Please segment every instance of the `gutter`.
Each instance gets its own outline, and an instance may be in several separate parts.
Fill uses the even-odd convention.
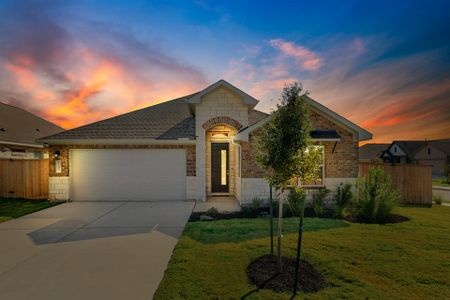
[[[44,145],[38,144],[24,143],[16,142],[4,141],[0,141],[0,144],[8,145],[19,146],[27,147],[40,148],[44,148]]]
[[[196,145],[196,140],[192,140],[185,138],[175,140],[167,140],[145,139],[45,139],[39,140],[45,143],[52,145],[93,145],[97,144],[106,145]]]

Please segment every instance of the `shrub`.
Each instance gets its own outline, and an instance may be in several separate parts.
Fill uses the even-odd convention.
[[[351,201],[353,196],[352,191],[352,185],[347,183],[348,184],[345,184],[341,183],[337,188],[336,193],[335,193],[333,198],[335,206],[335,215],[338,219],[343,217],[344,210],[347,208]]]
[[[312,207],[316,216],[318,217],[322,217],[324,215],[325,211],[325,202],[324,204],[325,199],[330,192],[331,191],[326,188],[321,188],[319,189],[313,193],[312,200]]]
[[[291,188],[289,194],[287,198],[287,207],[283,207],[286,211],[284,214],[285,216],[289,214],[287,208],[289,208],[293,216],[300,216],[301,210],[301,202],[305,203],[304,202],[306,198],[306,195],[303,189],[299,188]]]
[[[252,203],[251,207],[254,211],[258,211],[261,208],[262,204],[262,200],[256,197],[254,197],[252,201]]]
[[[399,194],[392,186],[392,180],[381,168],[370,168],[366,178],[357,180],[356,189],[356,198],[355,196],[352,210],[361,221],[373,223],[381,223],[387,221],[392,210],[397,205],[399,198]]]
[[[220,214],[217,208],[213,207],[209,208],[205,213],[207,215],[213,217],[217,217],[219,214],[220,216]]]
[[[433,198],[433,202],[434,202],[439,205],[441,205],[443,201],[443,199],[441,195],[434,195],[432,196]]]

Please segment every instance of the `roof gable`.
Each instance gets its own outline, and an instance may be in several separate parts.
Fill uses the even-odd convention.
[[[388,150],[394,155],[405,155],[410,158],[425,144],[426,144],[426,141],[393,141],[391,145],[389,146]],[[395,146],[396,146],[402,150],[402,152],[398,153],[399,152],[395,153],[390,149]]]
[[[351,132],[357,134],[357,140],[360,141],[368,140],[372,139],[372,134],[366,130],[352,122],[321,104],[310,97],[306,97],[306,100],[309,105],[311,110],[328,119],[331,121],[340,125]]]
[[[354,134],[356,140],[359,141],[368,140],[372,139],[372,134],[364,129],[355,124],[347,119],[332,111],[326,107],[309,97],[306,97],[306,100],[309,105],[310,109],[314,112],[324,117],[332,122],[337,124]],[[258,122],[251,125],[246,128],[242,129],[235,137],[235,141],[248,141],[248,135],[255,130],[261,127],[271,119],[269,114],[268,117],[262,118]]]
[[[233,85],[222,79],[221,79],[203,90],[193,95],[187,99],[187,102],[191,104],[197,104],[201,103],[202,99],[202,97],[210,93],[220,87],[223,87],[228,89],[232,91],[242,97],[242,99],[243,103],[249,105],[253,107],[258,103],[258,100],[257,100],[251,96]]]

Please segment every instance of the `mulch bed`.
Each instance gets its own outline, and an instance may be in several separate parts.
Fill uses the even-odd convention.
[[[273,255],[264,255],[251,263],[247,268],[247,275],[250,282],[261,289],[269,289],[278,292],[293,291],[294,284],[295,264],[296,262],[294,258],[282,257],[283,269],[283,273],[278,273],[277,261],[277,257]],[[325,287],[325,281],[323,275],[316,271],[312,265],[305,260],[301,260],[299,271],[298,286],[298,290],[301,290],[307,293],[317,292]]]
[[[409,218],[408,217],[396,214],[390,214],[387,219],[380,222],[375,222],[362,219],[357,216],[353,215],[349,215],[344,217],[344,220],[355,223],[377,224],[382,224],[399,223],[404,222],[409,220]]]
[[[207,215],[212,218],[209,220],[237,219],[235,218],[256,218],[269,215],[269,207],[262,207],[258,209],[252,209],[248,207],[244,207],[241,211],[235,212],[228,212],[216,214],[212,216],[209,215],[205,212],[193,212],[189,218],[189,222],[202,221],[202,215],[203,216]],[[315,217],[313,209],[309,207],[306,207],[304,213],[304,217]],[[333,218],[334,210],[326,209],[324,213],[321,217],[326,218]],[[292,217],[294,216],[290,210],[285,210],[283,216],[286,217]],[[273,209],[274,217],[277,217],[277,209]],[[203,220],[204,221],[208,220]]]

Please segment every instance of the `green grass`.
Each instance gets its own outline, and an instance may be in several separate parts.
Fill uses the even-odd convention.
[[[327,284],[326,289],[314,294],[301,294],[296,298],[319,299],[450,299],[450,211],[450,207],[434,206],[430,208],[419,208],[405,207],[397,208],[395,212],[410,217],[411,221],[387,225],[343,223],[335,220],[313,219],[306,219],[303,249],[303,256],[324,274]],[[265,219],[236,219],[207,222],[194,222],[188,224],[184,233],[177,245],[164,277],[156,294],[156,299],[238,299],[256,288],[248,284],[245,270],[249,263],[269,251],[268,225]],[[294,257],[296,243],[295,220],[286,218],[283,247],[284,255]],[[268,290],[260,290],[248,296],[248,299],[288,299],[292,296],[287,293],[275,293]]]
[[[448,184],[446,179],[433,179],[432,181],[432,185],[435,186],[437,186],[450,187],[450,183],[449,182]]]
[[[0,222],[2,222],[28,214],[59,204],[61,202],[52,202],[45,200],[32,200],[9,198],[0,198]]]
[[[222,243],[226,242],[235,243],[257,238],[267,237],[269,220],[265,218],[260,218],[258,219],[245,219],[223,220],[208,222],[193,222],[188,224],[184,232],[184,235],[205,244],[214,243]],[[348,224],[340,220],[312,218],[307,218],[304,224],[304,231],[315,231],[329,228],[349,226]],[[284,233],[293,233],[297,231],[298,227],[298,218],[285,218],[283,224],[283,229]],[[277,229],[277,224],[275,221],[274,228],[275,233]]]

